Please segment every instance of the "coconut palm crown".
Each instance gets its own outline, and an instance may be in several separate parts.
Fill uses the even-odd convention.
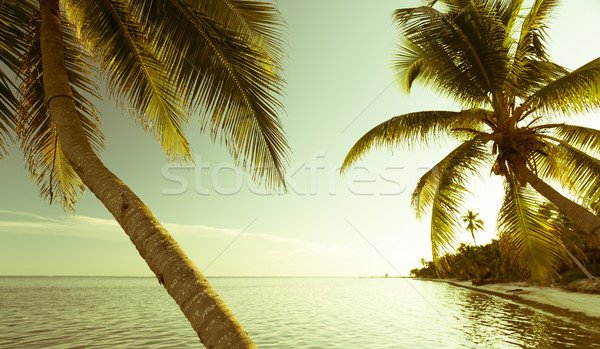
[[[191,162],[191,150],[183,130],[193,116],[200,116],[202,130],[208,130],[214,139],[224,142],[235,160],[259,180],[263,180],[271,187],[282,185],[287,146],[277,114],[282,109],[277,97],[282,92],[283,80],[281,76],[283,52],[281,37],[283,27],[280,15],[271,4],[253,1],[205,0],[160,1],[126,0],[86,1],[82,0],[63,0],[61,19],[67,72],[78,110],[88,138],[96,150],[101,150],[104,140],[100,130],[100,120],[92,100],[99,95],[97,83],[104,80],[112,97],[128,110],[137,123],[157,139],[169,160]],[[43,196],[72,210],[84,187],[62,154],[44,98],[42,78],[40,35],[41,18],[37,1],[0,1],[2,17],[0,59],[8,68],[8,72],[19,76],[18,95],[14,93],[10,77],[4,69],[0,74],[0,149],[4,150],[9,130],[16,130],[29,169],[39,185]]]
[[[101,80],[110,95],[132,115],[139,125],[155,137],[169,159],[184,162],[191,161],[191,149],[184,133],[185,125],[194,117],[200,118],[201,130],[209,131],[214,140],[225,143],[236,163],[248,170],[254,178],[272,188],[284,188],[284,172],[288,148],[278,115],[281,110],[283,44],[282,40],[283,20],[272,3],[248,0],[0,0],[0,157],[6,154],[6,143],[16,139],[24,153],[26,165],[44,198],[72,211],[86,186],[100,200],[124,230],[159,281],[179,306],[204,344],[210,348],[252,348],[256,347],[237,319],[194,264],[140,198],[102,163],[98,155],[104,144],[99,116],[94,103],[100,95],[98,85]]]
[[[466,230],[471,233],[472,237],[474,241],[474,245],[476,245],[475,232],[483,229],[484,225],[484,223],[481,219],[477,218],[480,214],[468,209],[467,213],[460,217],[462,219],[463,223],[467,223]]]
[[[559,0],[535,0],[529,8],[520,0],[438,0],[420,7],[397,9],[393,17],[401,31],[401,41],[393,63],[393,69],[398,82],[409,92],[414,82],[433,88],[436,92],[461,104],[462,111],[435,110],[415,112],[397,116],[376,126],[357,141],[348,154],[342,166],[342,172],[350,168],[372,148],[425,145],[449,138],[459,142],[458,146],[421,177],[412,196],[412,205],[418,218],[430,213],[432,252],[435,261],[455,245],[460,225],[458,217],[469,193],[468,184],[472,177],[491,172],[504,178],[505,198],[498,216],[498,229],[505,248],[513,262],[537,280],[548,280],[555,274],[562,246],[549,225],[538,213],[539,204],[549,200],[572,219],[586,234],[598,236],[600,220],[583,206],[597,201],[600,194],[600,130],[565,124],[561,120],[568,116],[594,111],[599,109],[600,57],[574,70],[570,70],[551,61],[546,48],[548,21],[559,5]],[[576,203],[557,191],[546,182],[559,185]]]

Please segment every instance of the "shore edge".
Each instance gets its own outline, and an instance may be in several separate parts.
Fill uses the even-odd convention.
[[[416,278],[414,279],[425,281],[443,282],[451,285],[468,289],[479,292],[497,296],[553,313],[560,316],[566,316],[585,321],[592,321],[600,325],[600,294],[594,294],[573,292],[553,287],[536,286],[523,282],[494,283],[478,286],[474,285],[469,281],[461,281],[453,279],[438,279]]]

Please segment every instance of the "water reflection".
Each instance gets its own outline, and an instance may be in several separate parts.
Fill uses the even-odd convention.
[[[395,279],[321,278],[212,278],[211,282],[230,306],[260,348],[543,348],[562,348],[567,347],[600,348],[600,320],[588,323],[582,318],[566,317],[535,309],[504,299],[441,283]],[[0,278],[0,348],[183,348],[198,347],[198,339],[177,307],[153,278]]]
[[[594,327],[590,328],[586,323],[580,323],[575,319],[564,318],[550,313],[502,298],[488,295],[461,288],[456,287],[446,289],[444,293],[448,299],[452,299],[463,322],[461,329],[465,334],[467,339],[480,347],[505,347],[509,345],[519,348],[541,348],[574,347],[600,348],[600,328]]]

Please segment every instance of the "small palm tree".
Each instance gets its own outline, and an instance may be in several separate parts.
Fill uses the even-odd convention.
[[[467,223],[467,225],[466,230],[470,232],[474,241],[474,245],[477,245],[474,232],[477,231],[482,230],[484,227],[484,223],[482,220],[477,218],[479,214],[474,212],[470,210],[468,210],[466,214],[462,216],[461,217],[463,223]]]
[[[600,57],[572,71],[550,60],[545,46],[548,21],[559,0],[535,0],[528,10],[521,0],[439,0],[420,7],[395,10],[394,19],[403,33],[393,68],[400,83],[409,91],[414,82],[420,82],[463,105],[462,111],[420,111],[397,116],[375,127],[356,142],[343,162],[342,171],[352,167],[369,149],[404,145],[429,144],[449,137],[460,144],[420,179],[412,197],[412,205],[418,217],[431,213],[431,236],[434,261],[455,245],[459,225],[458,215],[469,191],[467,187],[470,177],[491,171],[504,178],[505,196],[499,216],[499,231],[514,263],[537,280],[547,280],[557,273],[561,246],[549,225],[538,213],[539,204],[550,200],[586,233],[596,238],[600,236],[600,219],[581,205],[597,201],[600,195],[600,130],[570,125],[555,120],[600,108]],[[546,183],[559,183],[580,202],[574,202]]]
[[[98,96],[96,82],[104,78],[108,91],[129,109],[136,121],[160,142],[169,160],[191,162],[191,149],[182,129],[193,115],[200,115],[202,130],[209,130],[214,140],[224,141],[236,162],[250,171],[255,179],[264,181],[272,188],[282,186],[287,146],[277,114],[281,106],[278,98],[282,90],[282,20],[275,7],[265,2],[234,0],[41,0],[0,0],[0,60],[7,69],[0,70],[0,156],[8,138],[15,134],[21,145],[29,171],[40,188],[42,197],[72,210],[85,187],[89,188],[117,220],[157,278],[180,307],[205,345],[210,348],[247,348],[255,346],[236,318],[199,270],[141,200],[100,161],[98,154],[104,143],[97,113],[91,98]]]

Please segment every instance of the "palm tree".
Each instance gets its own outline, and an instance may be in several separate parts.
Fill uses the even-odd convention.
[[[581,237],[582,233],[578,231],[578,227],[566,216],[551,204],[546,204],[540,207],[540,213],[547,221],[551,223],[553,228],[561,239],[562,244],[565,257],[563,259],[565,264],[574,263],[585,276],[592,280],[597,280],[585,267],[583,263],[579,259],[583,260],[584,263],[590,263],[584,251],[586,243]]]
[[[98,96],[96,83],[103,77],[111,94],[130,111],[139,124],[159,141],[169,159],[182,162],[191,161],[190,148],[182,129],[192,115],[200,115],[202,130],[210,130],[213,140],[224,141],[236,162],[273,189],[282,187],[287,145],[277,113],[282,106],[278,100],[282,89],[282,20],[274,7],[268,3],[236,0],[63,0],[2,0],[0,4],[0,59],[8,69],[0,73],[0,147],[15,133],[23,150],[28,168],[40,188],[42,197],[72,210],[84,188],[89,188],[117,220],[157,278],[180,307],[204,344],[210,348],[249,348],[255,346],[236,318],[199,270],[141,200],[124,183],[105,167],[97,155],[104,142],[95,108],[90,98]]]
[[[530,8],[524,8],[522,0],[440,0],[421,7],[395,10],[394,17],[402,32],[402,38],[392,67],[400,83],[409,91],[414,82],[419,82],[462,105],[462,111],[420,111],[397,116],[376,126],[357,141],[343,162],[342,171],[349,169],[372,148],[427,144],[449,137],[460,144],[430,170],[421,177],[412,196],[412,204],[418,218],[430,212],[433,257],[437,259],[454,244],[459,226],[458,215],[469,191],[467,185],[472,176],[489,171],[504,178],[505,197],[498,218],[499,232],[509,248],[512,261],[537,280],[547,280],[556,274],[561,247],[548,223],[537,214],[540,202],[551,201],[586,233],[598,239],[600,230],[600,219],[581,205],[596,201],[600,195],[600,161],[596,157],[600,151],[600,130],[565,124],[557,119],[600,108],[600,57],[572,71],[551,61],[546,50],[548,20],[558,5],[559,0],[535,0]],[[577,203],[550,186],[547,182],[560,184]]]
[[[477,245],[474,233],[476,231],[482,230],[484,226],[484,222],[480,219],[477,218],[479,214],[474,212],[470,210],[468,210],[466,214],[462,216],[461,217],[463,223],[468,223],[466,229],[466,230],[470,232],[472,236],[474,241],[474,245]]]

